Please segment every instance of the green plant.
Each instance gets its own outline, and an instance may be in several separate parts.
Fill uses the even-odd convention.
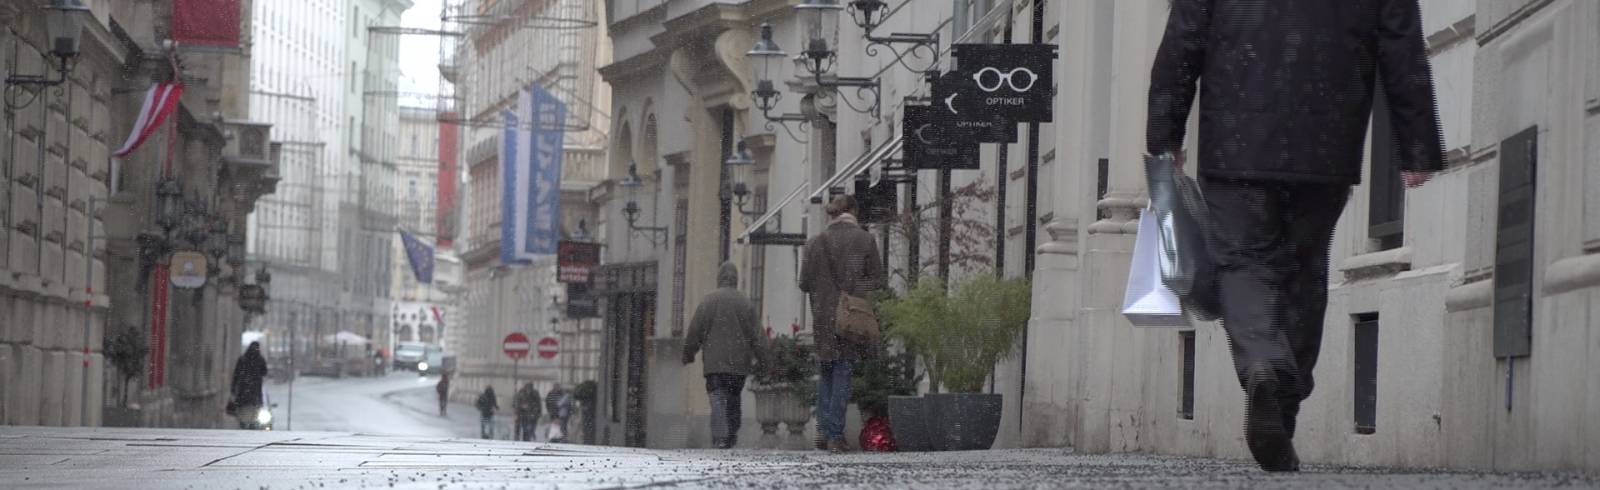
[[[813,398],[815,390],[813,379],[818,369],[818,362],[812,344],[801,342],[799,336],[779,336],[768,340],[768,362],[764,369],[757,373],[756,380],[759,384],[768,385],[790,384],[799,398],[809,404]]]
[[[937,279],[923,281],[902,297],[885,301],[882,314],[888,321],[888,334],[905,342],[908,349],[921,357],[934,388],[942,387],[955,393],[975,393],[980,391],[995,364],[1012,354],[1016,339],[1026,324],[1030,313],[1031,287],[1025,279],[1003,280],[984,274],[961,283],[952,291],[947,291]]]
[[[593,380],[588,380],[577,384],[573,391],[573,396],[575,400],[586,405],[592,405],[595,401],[597,397],[597,383]]]
[[[861,360],[857,363],[853,372],[851,394],[851,399],[866,416],[879,416],[887,414],[888,398],[892,396],[914,396],[921,377],[915,366],[915,355],[911,353],[895,353],[885,352],[874,358]]]
[[[127,406],[128,384],[132,379],[144,373],[145,360],[149,350],[144,337],[138,330],[130,326],[123,326],[114,334],[105,338],[103,349],[104,355],[122,376],[121,406]]]

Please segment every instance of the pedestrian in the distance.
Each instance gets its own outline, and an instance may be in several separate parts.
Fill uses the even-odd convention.
[[[814,317],[813,329],[816,353],[819,361],[819,378],[815,412],[818,420],[818,448],[834,452],[848,451],[849,445],[843,434],[850,391],[852,363],[875,351],[877,346],[857,345],[838,334],[834,320],[841,293],[868,299],[882,287],[885,277],[876,240],[857,221],[858,207],[855,199],[847,194],[835,198],[824,208],[831,221],[826,229],[808,241],[805,247],[800,278],[800,289],[810,295],[810,307]]]
[[[260,351],[260,342],[251,342],[244,353],[236,360],[231,386],[231,398],[229,405],[241,428],[247,428],[256,421],[259,411],[264,403],[263,388],[264,380],[268,373],[266,361]]]
[[[442,418],[446,416],[446,409],[448,404],[448,400],[450,380],[450,372],[442,372],[439,380],[436,384],[436,390],[439,408],[439,414]]]
[[[492,386],[487,386],[476,401],[476,407],[480,413],[480,437],[486,439],[493,439],[493,418],[498,409],[498,402]]]
[[[718,274],[718,289],[704,297],[692,317],[682,356],[683,364],[692,364],[697,353],[703,350],[703,373],[711,406],[710,426],[713,446],[723,450],[736,446],[742,418],[742,393],[747,377],[758,364],[764,365],[763,337],[756,307],[738,288],[738,270],[732,262],[724,262]]]
[[[565,434],[567,434],[567,416],[570,409],[569,395],[561,383],[555,383],[545,397],[545,405],[552,423],[558,427],[559,431],[551,433],[559,435],[555,437],[549,437],[550,442],[565,442]]]
[[[538,390],[534,387],[532,382],[526,382],[522,388],[518,390],[514,397],[515,425],[515,433],[518,441],[533,441],[536,437],[538,423],[541,413],[541,399]]]
[[[1180,167],[1187,120],[1199,84],[1199,177],[1215,229],[1207,230],[1220,298],[1221,322],[1229,337],[1236,373],[1246,395],[1245,440],[1256,461],[1267,471],[1297,471],[1300,463],[1292,443],[1301,402],[1313,392],[1312,376],[1323,334],[1331,236],[1353,186],[1360,183],[1365,139],[1370,116],[1390,119],[1393,133],[1372,135],[1394,141],[1402,179],[1408,187],[1420,186],[1444,166],[1444,151],[1418,0],[1259,1],[1231,0],[1173,0],[1164,38],[1153,63],[1146,144],[1151,155],[1174,155]],[[1373,115],[1374,94],[1381,89],[1390,110]]]

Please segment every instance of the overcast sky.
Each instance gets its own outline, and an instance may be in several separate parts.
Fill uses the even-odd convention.
[[[440,42],[439,36],[415,35],[406,35],[401,38],[400,55],[400,66],[401,70],[400,91],[404,93],[421,94],[437,94],[440,81],[437,67]],[[431,29],[438,29],[440,25],[440,16],[443,0],[413,0],[415,5],[403,14],[402,21],[403,26]],[[435,99],[409,96],[401,98],[400,103],[404,106],[434,107]]]

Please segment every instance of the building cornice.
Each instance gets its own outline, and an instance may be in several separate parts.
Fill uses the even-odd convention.
[[[649,51],[617,61],[605,66],[599,67],[598,71],[607,82],[613,84],[619,84],[646,75],[658,72],[665,65],[671,51],[660,47],[655,47]]]

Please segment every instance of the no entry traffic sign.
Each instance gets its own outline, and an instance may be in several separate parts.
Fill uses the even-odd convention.
[[[543,359],[552,359],[556,357],[559,350],[559,341],[553,337],[545,336],[538,341],[538,356]]]
[[[528,338],[524,334],[517,332],[513,332],[505,337],[503,341],[503,352],[510,358],[514,360],[519,360],[525,358],[530,351],[531,345]]]

